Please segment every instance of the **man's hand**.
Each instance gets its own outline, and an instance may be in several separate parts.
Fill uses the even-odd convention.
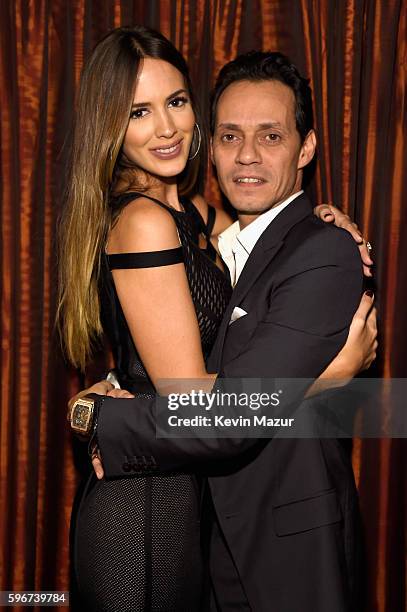
[[[372,273],[371,269],[373,262],[369,253],[368,242],[363,237],[356,223],[352,222],[350,217],[331,204],[322,204],[314,207],[314,214],[323,221],[329,223],[334,223],[336,226],[346,230],[350,233],[358,245],[360,251],[363,267],[364,275],[368,277],[372,277]]]
[[[90,387],[83,390],[71,398],[68,402],[67,420],[70,421],[70,413],[74,402],[83,397],[91,393],[102,395],[107,395],[110,391],[114,389],[114,385],[106,380],[103,380],[96,383]]]
[[[93,468],[98,479],[102,479],[104,475],[104,471],[100,451],[96,444],[92,449],[92,462]],[[104,394],[111,397],[120,398],[134,398],[135,396],[128,391],[124,389],[119,389],[113,388]]]
[[[91,459],[93,468],[98,479],[102,479],[104,475],[104,472],[100,453],[99,449],[96,444],[92,447]]]
[[[75,401],[91,393],[102,395],[105,395],[117,398],[134,398],[134,395],[124,389],[116,389],[113,384],[106,380],[103,380],[98,382],[86,389],[81,391],[69,400],[68,405],[67,420],[70,421],[70,414],[72,406]],[[104,475],[102,461],[99,450],[96,444],[92,447],[92,453],[91,455],[93,468],[98,479],[102,479]]]

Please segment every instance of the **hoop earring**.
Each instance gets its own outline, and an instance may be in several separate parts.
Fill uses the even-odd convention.
[[[197,156],[200,149],[202,140],[201,131],[199,125],[200,124],[195,123],[194,127],[194,131],[196,127],[197,128],[198,134],[198,144],[195,152],[192,156],[188,157],[189,162],[190,161],[193,160]],[[195,132],[194,135],[195,137]]]

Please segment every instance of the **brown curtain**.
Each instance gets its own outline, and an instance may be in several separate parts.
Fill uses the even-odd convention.
[[[104,0],[4,0],[0,3],[1,59],[0,103],[1,123],[1,290],[2,308],[1,335],[1,523],[0,544],[2,559],[1,590],[68,589],[68,534],[70,511],[84,457],[74,448],[65,421],[66,401],[84,381],[64,363],[54,330],[56,273],[55,228],[60,206],[65,161],[64,144],[73,114],[75,91],[82,64],[97,40],[115,26],[141,23],[161,30],[182,52],[190,64],[195,87],[204,108],[208,109],[207,95],[219,68],[238,53],[254,48],[277,49],[287,53],[312,80],[319,145],[319,167],[310,189],[317,201],[333,201],[351,214],[374,246],[381,338],[380,354],[374,373],[378,376],[407,377],[407,320],[404,302],[407,296],[407,267],[401,253],[407,241],[406,164],[406,0],[171,0],[158,1]],[[368,588],[366,609],[370,612],[400,612],[406,609],[406,440],[355,440],[354,465],[360,493],[367,547]],[[213,203],[221,202],[213,177],[209,179],[206,194]],[[90,376],[99,375],[96,367]]]

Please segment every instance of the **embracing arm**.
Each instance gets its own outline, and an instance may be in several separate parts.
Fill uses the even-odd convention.
[[[365,277],[373,277],[372,271],[373,261],[370,256],[371,247],[363,236],[355,222],[346,214],[332,204],[321,204],[314,207],[314,214],[323,221],[327,223],[332,223],[338,227],[344,229],[350,233],[358,246],[363,265],[363,269]]]
[[[315,262],[284,281],[274,294],[267,315],[259,323],[249,343],[236,358],[224,365],[222,376],[233,378],[238,377],[273,378],[318,377],[344,344],[348,333],[348,327],[361,295],[361,274],[359,258],[351,241],[345,234],[339,231],[333,244],[322,245],[330,251],[330,258],[318,266],[314,266]],[[98,438],[104,466],[107,476],[127,476],[128,457],[146,457],[149,465],[154,464],[159,470],[172,470],[194,461],[206,461],[241,453],[258,441],[253,439],[219,438],[206,439],[197,437],[188,439],[172,438],[156,438],[156,426],[154,401],[132,400],[117,400],[108,397],[103,400],[99,413]],[[178,411],[179,416],[188,416],[187,409]]]

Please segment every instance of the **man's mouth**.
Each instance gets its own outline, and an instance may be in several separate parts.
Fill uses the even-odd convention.
[[[233,182],[243,185],[260,185],[265,183],[266,182],[264,178],[257,176],[239,176],[233,178]]]

